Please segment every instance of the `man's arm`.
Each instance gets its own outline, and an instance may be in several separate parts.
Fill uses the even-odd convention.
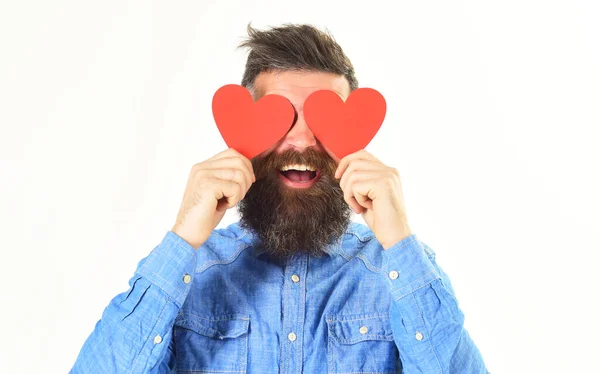
[[[392,294],[393,301],[390,306],[390,319],[395,341],[405,374],[421,373],[488,374],[481,354],[464,327],[464,316],[458,305],[449,277],[435,262],[435,252],[413,234],[384,251],[383,277]]]
[[[129,281],[129,290],[114,297],[104,311],[91,334],[85,342],[70,373],[167,373],[174,367],[174,357],[172,349],[172,329],[174,321],[191,288],[196,264],[196,252],[192,246],[170,230],[159,245],[145,258],[140,261],[134,275]]]
[[[171,231],[167,232],[162,242],[145,258],[139,262],[135,275],[129,281],[129,291],[116,296],[109,304],[82,348],[71,372],[77,373],[165,373],[174,367],[174,357],[172,346],[172,329],[175,319],[191,288],[196,266],[196,250],[201,247],[221,220],[228,209],[235,207],[256,180],[250,160],[230,147],[207,160],[192,166],[176,222]]]

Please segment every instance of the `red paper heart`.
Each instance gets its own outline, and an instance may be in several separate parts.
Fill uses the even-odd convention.
[[[244,87],[233,84],[220,87],[213,96],[212,106],[213,116],[220,132],[228,147],[233,148],[250,159],[266,150],[278,141],[288,132],[294,121],[295,111],[290,101],[280,95],[265,95],[255,103],[249,91]]]
[[[315,136],[334,154],[341,159],[345,156],[365,148],[379,130],[385,117],[386,109],[386,103],[384,97],[376,90],[369,88],[359,88],[352,92],[345,102],[333,91],[324,90],[313,92],[304,102],[304,116],[307,124]]]

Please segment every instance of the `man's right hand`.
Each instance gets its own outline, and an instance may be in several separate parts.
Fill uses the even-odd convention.
[[[194,249],[198,249],[208,238],[213,230],[222,219],[227,209],[234,207],[239,201],[243,199],[255,179],[252,165],[249,159],[233,149],[229,148],[207,160],[193,166],[185,190],[183,199],[176,222],[171,231],[179,236],[191,245]]]

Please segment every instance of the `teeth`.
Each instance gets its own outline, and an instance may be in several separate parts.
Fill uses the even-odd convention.
[[[288,165],[281,168],[281,171],[285,171],[293,169],[294,170],[304,171],[308,170],[311,171],[315,171],[315,168],[302,164],[295,164],[293,165]]]

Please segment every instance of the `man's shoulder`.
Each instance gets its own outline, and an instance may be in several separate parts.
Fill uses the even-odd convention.
[[[205,243],[206,246],[211,247],[217,246],[221,248],[226,247],[236,247],[243,246],[248,247],[257,244],[258,236],[254,231],[244,226],[240,221],[237,221],[214,229]]]
[[[369,242],[376,238],[372,230],[366,225],[362,223],[354,221],[351,221],[345,233],[345,236],[350,239],[356,239],[363,243]]]
[[[239,253],[247,248],[252,246],[256,236],[249,230],[242,227],[238,221],[227,226],[213,229],[213,230],[208,238],[197,251],[197,262],[198,270],[204,268],[204,264],[211,264],[226,263],[230,262],[239,255]]]
[[[370,263],[379,263],[380,259],[379,258],[383,248],[376,238],[372,230],[366,225],[360,222],[352,221],[348,226],[339,245],[332,247],[332,251],[340,255],[348,261],[358,257],[359,258]]]

